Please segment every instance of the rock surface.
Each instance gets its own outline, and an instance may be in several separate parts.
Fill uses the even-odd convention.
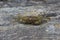
[[[55,27],[54,24],[56,23],[60,23],[60,20],[59,22],[60,18],[59,20],[54,20],[49,22],[42,25],[34,26],[36,25],[29,25],[21,24],[15,23],[14,25],[11,21],[13,16],[14,16],[19,13],[25,14],[23,13],[29,11],[30,11],[34,9],[40,10],[41,9],[45,11],[47,13],[57,13],[58,16],[60,13],[60,3],[59,2],[54,4],[46,4],[48,5],[44,4],[36,6],[32,5],[34,6],[31,6],[27,7],[29,6],[23,7],[19,6],[19,7],[14,6],[15,3],[11,4],[12,5],[5,4],[2,2],[0,3],[2,8],[0,8],[0,40],[60,40],[60,28]],[[13,6],[12,8],[10,7]],[[3,6],[3,4],[4,4],[4,5]],[[8,6],[8,7],[7,8],[7,6]]]

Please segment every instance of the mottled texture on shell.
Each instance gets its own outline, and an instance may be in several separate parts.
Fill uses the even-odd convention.
[[[26,17],[21,17],[23,18],[19,20],[23,20],[21,21],[20,22],[28,24],[41,24],[42,20],[42,17],[38,18],[40,17],[32,16],[24,16]]]
[[[17,15],[17,18],[14,20],[19,23],[29,24],[38,25],[43,23],[44,21],[47,22],[47,20],[44,20],[44,17],[40,15],[41,16],[25,16]]]
[[[18,22],[18,23],[23,23],[23,24],[33,24],[33,25],[38,25],[49,21],[49,18],[45,17],[43,15],[36,15],[36,14],[40,14],[33,11],[32,13],[27,13],[22,15],[21,14],[18,14],[16,15],[15,20],[16,22]],[[29,14],[31,14],[30,16]],[[32,15],[33,14],[33,15]]]

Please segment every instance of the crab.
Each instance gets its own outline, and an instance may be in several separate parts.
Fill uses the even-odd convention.
[[[43,16],[44,12],[43,14],[43,10],[42,12],[38,11],[40,12],[36,12],[36,10],[31,11],[33,12],[27,12],[22,15],[21,14],[17,14],[15,18],[15,21],[19,23],[29,24],[38,25],[49,21],[49,18]],[[42,14],[42,15],[41,16],[41,14]]]
[[[42,22],[42,17],[38,18],[40,17],[34,16],[25,16],[26,17],[22,17],[20,20],[21,23],[30,24],[35,24],[35,25],[43,23]]]
[[[15,21],[19,23],[28,24],[39,25],[45,22],[48,22],[49,19],[42,16],[43,15],[33,16],[22,16],[19,14],[15,17]]]

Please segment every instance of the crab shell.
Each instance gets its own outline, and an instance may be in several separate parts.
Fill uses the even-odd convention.
[[[42,23],[44,17],[38,14],[44,14],[43,11],[39,10],[39,12],[34,10],[32,12],[28,12],[23,14],[24,15],[19,15],[18,13],[16,21],[20,23],[30,24],[34,24],[37,25]],[[41,12],[40,13],[40,11],[41,11]]]
[[[35,24],[36,25],[41,24],[43,19],[41,18],[43,17],[31,16],[26,16],[22,17],[19,21],[20,23],[31,24]]]

